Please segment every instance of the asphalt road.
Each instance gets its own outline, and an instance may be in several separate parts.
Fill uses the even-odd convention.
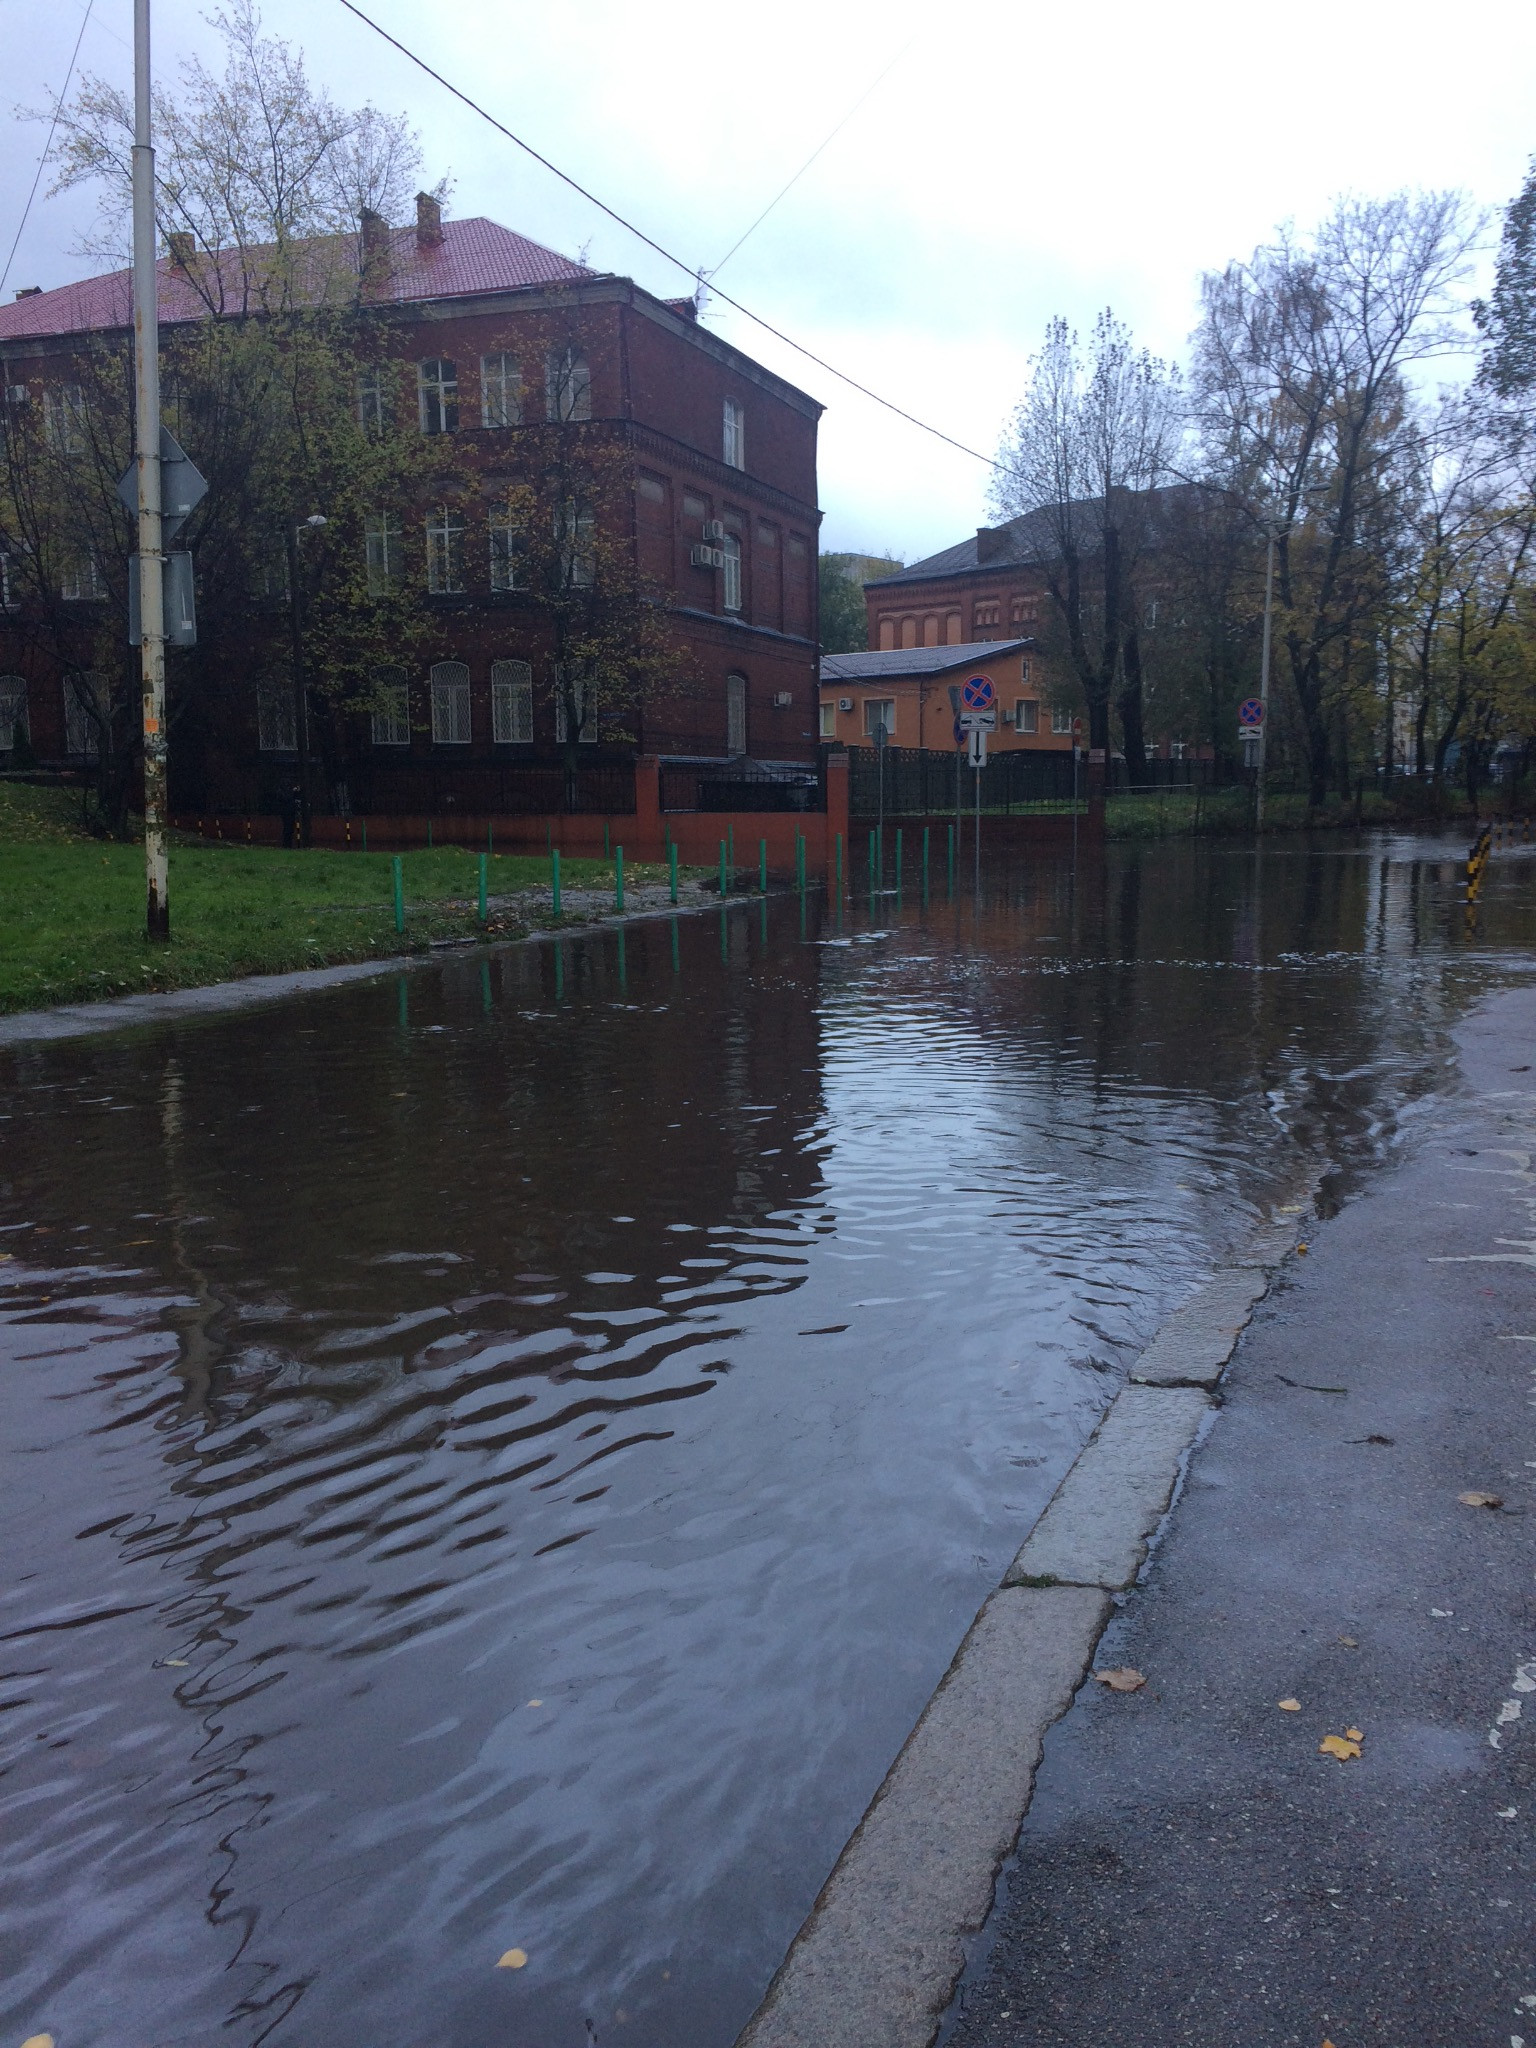
[[[1257,1311],[1222,1384],[1226,1403],[1194,1458],[1163,1542],[1103,1639],[1097,1666],[1133,1665],[1147,1676],[1142,1691],[1117,1695],[1090,1681],[1050,1735],[1017,1852],[942,2038],[949,2048],[1323,2048],[1536,2048],[1533,1816],[1536,1812],[1536,989],[1494,997],[1459,1034],[1461,1078],[1402,1162],[1318,1229]],[[1359,1759],[1319,1755],[1321,1738],[1362,1730]],[[1500,1496],[1499,1509],[1461,1504],[1467,1490]]]

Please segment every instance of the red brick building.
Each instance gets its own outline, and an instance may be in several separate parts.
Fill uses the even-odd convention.
[[[1042,543],[1048,543],[1048,531],[1034,531],[1038,515],[1016,519],[999,528],[979,528],[974,536],[892,575],[864,584],[868,616],[868,649],[875,651],[1033,638],[1050,600],[1039,563]]]
[[[698,324],[691,301],[661,301],[625,277],[596,274],[486,219],[449,221],[423,196],[413,229],[364,222],[356,297],[404,370],[400,401],[425,433],[453,434],[475,481],[459,492],[456,587],[420,592],[432,615],[425,654],[413,660],[407,716],[353,719],[345,744],[359,776],[436,793],[399,809],[454,802],[455,784],[484,789],[487,768],[552,760],[560,743],[547,649],[499,561],[489,514],[496,481],[516,475],[518,425],[554,417],[603,423],[624,444],[634,477],[628,536],[641,572],[661,588],[690,679],[628,714],[622,739],[598,721],[592,755],[810,763],[817,749],[817,402]],[[0,310],[0,379],[11,404],[65,385],[81,345],[129,338],[129,274],[122,272],[19,298]],[[274,781],[290,776],[295,740],[280,703],[266,716],[254,683],[226,692],[227,712],[173,756],[173,807],[200,810],[270,808]],[[87,743],[59,664],[40,661],[13,596],[0,616],[0,763],[19,710],[41,762],[65,761]],[[160,262],[161,325],[210,317],[178,254]],[[431,513],[422,505],[397,507],[405,572],[426,578],[433,536],[416,533]],[[102,615],[102,580],[87,576],[68,599],[85,617]]]

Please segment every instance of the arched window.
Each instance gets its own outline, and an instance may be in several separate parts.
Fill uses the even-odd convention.
[[[98,760],[109,701],[107,678],[95,671],[74,671],[66,675],[63,683],[66,753],[72,759],[90,761]]]
[[[896,623],[893,618],[886,616],[879,620],[879,646],[881,651],[894,650],[896,643]]]
[[[419,364],[419,398],[420,426],[423,434],[436,435],[457,431],[459,423],[458,389],[456,365],[451,359],[426,359]]]
[[[496,660],[491,665],[491,680],[493,741],[497,744],[530,744],[533,739],[533,685],[531,664],[523,660]]]
[[[30,741],[30,728],[28,692],[25,678],[18,674],[0,674],[0,752],[9,753],[14,747],[18,736]]]
[[[435,663],[430,670],[430,686],[433,742],[437,745],[468,745],[471,740],[470,673],[467,665],[456,660]]]
[[[591,373],[586,357],[573,346],[566,345],[550,351],[546,363],[546,392],[547,416],[552,421],[562,422],[590,420],[592,416]]]
[[[394,667],[384,667],[374,673],[374,707],[371,714],[371,743],[377,747],[401,747],[409,745],[410,737],[408,710],[408,680],[404,670]]]
[[[917,619],[912,616],[906,616],[901,620],[900,645],[904,648],[910,648],[917,645]]]
[[[748,747],[748,683],[745,673],[734,671],[726,676],[727,752],[733,756],[745,755]]]
[[[923,646],[937,646],[939,642],[939,629],[940,623],[937,615],[927,615],[923,622]]]

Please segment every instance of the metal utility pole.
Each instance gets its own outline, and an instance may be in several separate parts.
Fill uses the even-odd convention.
[[[1260,700],[1263,707],[1263,719],[1260,727],[1255,802],[1255,835],[1262,834],[1264,827],[1265,765],[1267,749],[1271,658],[1272,612],[1275,540],[1272,529],[1267,535],[1266,588],[1262,638]]]
[[[132,154],[133,302],[135,365],[135,426],[146,878],[146,933],[152,941],[170,940],[166,845],[167,781],[165,682],[164,564],[160,438],[161,418],[158,348],[157,251],[154,154],[151,139],[150,0],[134,0],[135,125]]]

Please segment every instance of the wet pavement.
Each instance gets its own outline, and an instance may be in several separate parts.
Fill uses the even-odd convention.
[[[1477,927],[1462,919],[1459,842],[1400,838],[1248,850],[1180,845],[1021,861],[960,892],[749,904],[465,958],[265,1010],[0,1053],[0,1768],[0,2019],[71,2048],[258,2042],[728,2048],[965,1631],[1142,1343],[1283,1188],[1330,1159],[1334,1198],[1366,1182],[1444,1087],[1452,1027],[1477,997],[1531,973],[1536,859],[1496,856]]]

